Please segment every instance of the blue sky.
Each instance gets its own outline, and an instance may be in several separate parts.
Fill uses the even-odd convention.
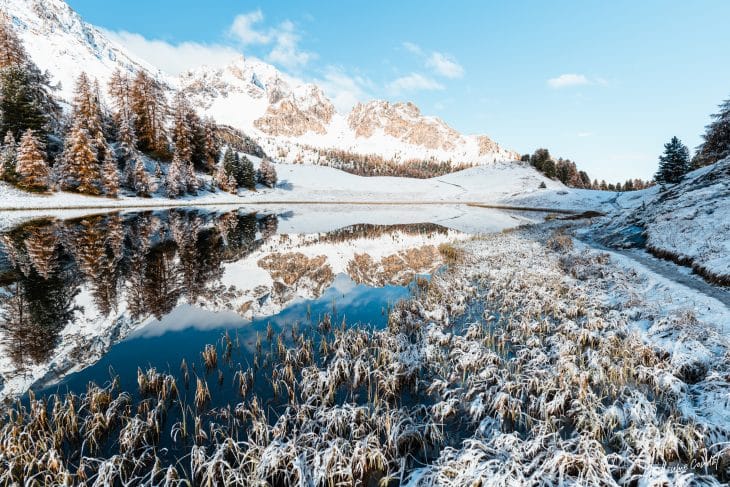
[[[693,149],[716,106],[730,95],[730,35],[727,30],[730,2],[724,1],[522,1],[399,1],[335,2],[200,0],[67,0],[88,21],[107,30],[140,56],[172,73],[204,63],[220,64],[237,52],[259,57],[302,79],[322,83],[339,108],[366,99],[412,100],[428,115],[437,115],[463,133],[486,133],[502,145],[525,153],[547,146],[554,155],[573,159],[593,176],[612,180],[652,176],[663,144],[675,135]]]

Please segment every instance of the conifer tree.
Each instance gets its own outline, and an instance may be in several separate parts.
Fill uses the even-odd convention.
[[[184,161],[180,157],[177,151],[173,154],[173,159],[168,168],[165,184],[166,195],[170,198],[176,198],[182,195],[187,191],[186,172],[186,166]]]
[[[713,121],[706,128],[706,133],[702,136],[704,141],[697,149],[697,153],[692,162],[693,169],[711,164],[725,158],[730,157],[730,99],[723,102],[719,107],[718,113],[712,115]]]
[[[544,148],[540,148],[535,150],[534,154],[530,158],[530,164],[534,167],[539,171],[543,172],[543,167],[546,162],[552,159],[548,150]]]
[[[138,140],[138,148],[142,151],[151,155],[156,158],[166,160],[170,157],[165,126],[168,113],[168,108],[164,89],[158,82],[144,71],[140,70],[131,85],[130,100],[130,107],[134,115],[135,133]]]
[[[12,130],[15,136],[19,137],[29,128],[33,129],[40,140],[45,141],[48,129],[57,128],[61,113],[60,107],[49,93],[48,88],[51,79],[48,73],[41,72],[28,56],[19,38],[15,33],[8,15],[0,10],[0,137],[4,137],[8,130]]]
[[[99,183],[100,174],[98,161],[94,146],[86,129],[74,125],[67,137],[61,165],[59,165],[59,179],[63,190],[77,191],[81,193],[96,195],[100,194]]]
[[[16,162],[17,148],[13,133],[10,131],[6,133],[3,145],[0,151],[0,168],[2,180],[13,183],[17,181]]]
[[[118,141],[119,155],[125,166],[133,166],[132,160],[136,154],[137,146],[137,138],[135,132],[135,116],[132,110],[132,95],[131,82],[128,76],[117,69],[113,74],[109,82],[108,91],[111,98],[114,111],[112,118],[117,130],[116,136]]]
[[[238,188],[237,182],[234,176],[232,175],[228,175],[226,184],[229,192],[233,194],[237,194]]]
[[[198,190],[197,179],[195,175],[192,159],[196,140],[196,136],[191,125],[198,118],[194,116],[193,111],[182,94],[178,94],[175,99],[173,111],[174,116],[172,133],[174,150],[173,159],[170,170],[172,174],[168,180],[168,195],[175,197],[187,192],[194,193]]]
[[[186,116],[190,132],[191,154],[191,160],[194,170],[203,171],[207,170],[206,162],[207,158],[206,149],[206,128],[205,123],[187,103]]]
[[[656,181],[661,184],[675,184],[681,181],[684,176],[689,170],[689,150],[675,135],[670,142],[664,145],[664,152],[659,158],[659,167],[655,177]]]
[[[13,132],[17,137],[23,134],[29,129],[33,130],[39,138],[44,139],[47,131],[48,118],[41,103],[38,99],[38,92],[41,88],[37,86],[26,67],[19,65],[13,65],[0,69],[0,136],[4,137],[7,132]]]
[[[199,185],[197,177],[195,173],[193,163],[189,160],[184,166],[185,171],[185,175],[186,191],[191,194],[196,195],[199,188]]]
[[[72,125],[85,130],[90,138],[96,157],[97,163],[99,163],[105,158],[105,153],[109,150],[103,128],[103,117],[98,90],[98,84],[91,82],[84,71],[78,76],[75,92],[72,116]]]
[[[216,185],[223,191],[231,193],[236,193],[237,188],[236,184],[235,179],[232,175],[227,174],[223,167],[219,167],[216,171],[214,178]]]
[[[226,179],[230,176],[235,176],[236,168],[235,157],[234,153],[230,147],[228,147],[225,152],[223,158],[222,167],[225,173]]]
[[[247,157],[243,156],[240,160],[240,164],[239,164],[241,176],[241,180],[240,185],[250,190],[255,190],[255,183],[256,175],[253,164]]]
[[[239,187],[243,185],[243,174],[241,157],[237,151],[234,151],[234,160],[232,176],[233,176],[236,182],[236,186]]]
[[[259,167],[257,175],[257,179],[259,183],[268,187],[271,188],[275,187],[277,180],[277,175],[274,166],[271,161],[267,158],[263,158]]]
[[[136,157],[133,162],[133,173],[134,189],[137,195],[143,197],[150,197],[153,191],[153,187],[150,181],[149,176],[145,168],[144,163],[141,157]]]
[[[45,159],[45,154],[43,145],[30,128],[23,135],[21,139],[17,154],[17,161],[16,170],[18,177],[18,187],[32,191],[46,191],[48,187],[50,172]]]
[[[27,54],[20,40],[11,26],[9,17],[4,13],[0,11],[0,69],[10,66],[23,66],[28,60]]]
[[[556,178],[556,166],[555,162],[551,159],[546,159],[542,164],[542,171],[545,176],[552,179]]]
[[[204,141],[205,151],[205,162],[206,172],[210,174],[214,173],[220,154],[220,144],[217,137],[215,127],[215,122],[209,118],[204,121],[205,129]]]
[[[107,152],[102,168],[102,187],[106,195],[110,197],[117,197],[119,189],[119,179],[116,162],[111,152]]]

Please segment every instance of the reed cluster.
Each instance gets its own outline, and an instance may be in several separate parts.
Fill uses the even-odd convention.
[[[137,395],[120,391],[115,380],[103,387],[91,385],[84,394],[34,398],[7,407],[0,423],[0,483],[196,485],[418,486],[593,485],[722,485],[730,479],[730,374],[726,340],[689,311],[664,311],[651,296],[641,295],[642,276],[617,267],[608,256],[573,244],[568,233],[529,228],[469,241],[458,249],[459,260],[429,280],[412,298],[391,308],[387,327],[379,330],[334,323],[328,315],[309,328],[297,326],[278,333],[270,325],[249,354],[227,335],[202,350],[203,376],[196,376],[189,403],[186,392],[192,365],[182,362],[179,373],[186,387],[178,389],[175,375],[139,369]],[[222,397],[206,380],[218,368],[218,380],[236,392]]]

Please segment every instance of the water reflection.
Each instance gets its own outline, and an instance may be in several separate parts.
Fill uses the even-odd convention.
[[[418,273],[430,273],[439,266],[438,243],[464,235],[434,224],[354,225],[323,233],[282,235],[277,232],[280,217],[274,214],[256,214],[237,210],[225,212],[176,209],[172,210],[94,215],[72,220],[37,220],[21,225],[0,236],[0,337],[3,353],[0,357],[0,390],[4,395],[22,392],[52,370],[58,377],[82,364],[100,359],[113,344],[138,329],[151,329],[182,306],[217,312],[228,312],[247,319],[278,314],[295,303],[318,298],[339,281],[340,286],[406,284]],[[353,279],[336,280],[343,272]]]
[[[263,237],[276,231],[276,217],[232,212],[224,215],[206,215],[196,211],[173,211],[159,213],[143,213],[124,217],[118,214],[93,216],[71,221],[35,221],[16,228],[1,236],[5,265],[0,303],[3,311],[0,323],[4,348],[17,367],[45,361],[57,344],[60,331],[77,317],[87,306],[93,306],[96,314],[103,317],[117,311],[124,302],[132,319],[142,320],[149,316],[161,318],[172,310],[183,296],[192,304],[210,290],[205,286],[221,276],[223,260],[239,259],[254,250]],[[84,287],[92,301],[81,306],[75,299]]]

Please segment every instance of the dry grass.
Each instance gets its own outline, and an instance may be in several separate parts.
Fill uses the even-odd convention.
[[[294,326],[286,334],[267,329],[265,341],[259,336],[251,364],[234,363],[231,337],[221,339],[225,359],[218,363],[215,345],[204,348],[203,359],[222,370],[230,362],[236,397],[214,407],[206,379],[197,377],[192,409],[179,395],[173,378],[152,369],[138,372],[140,399],[136,404],[113,384],[106,388],[91,386],[85,395],[35,399],[8,408],[0,424],[0,484],[195,485],[383,485],[407,482],[412,486],[597,485],[720,485],[730,479],[730,427],[710,418],[727,410],[729,366],[721,360],[709,363],[682,357],[651,343],[630,326],[632,317],[648,307],[631,292],[636,285],[630,276],[619,277],[606,257],[546,243],[553,237],[534,229],[469,241],[461,263],[434,277],[414,298],[392,309],[387,329],[345,328],[327,318],[309,332]],[[651,334],[673,344],[692,343],[695,348],[713,338],[691,312],[652,317]],[[157,447],[165,434],[185,453],[180,463],[170,462]],[[180,412],[171,428],[164,425],[169,411]],[[115,445],[114,455],[103,454],[103,444]],[[714,405],[687,406],[714,397]],[[260,396],[262,384],[275,396]],[[608,290],[619,293],[614,300],[605,299]],[[707,471],[688,467],[708,464]]]

